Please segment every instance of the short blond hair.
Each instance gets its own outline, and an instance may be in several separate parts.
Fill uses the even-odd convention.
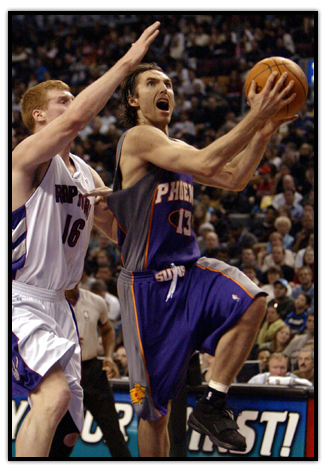
[[[287,226],[289,232],[292,226],[292,223],[290,219],[288,217],[284,216],[280,216],[275,220],[274,225],[276,229],[278,228],[278,224],[281,223],[285,223]]]
[[[48,80],[34,86],[27,90],[22,97],[21,102],[21,113],[22,119],[24,123],[31,132],[34,132],[36,123],[33,117],[33,110],[39,109],[46,110],[48,105],[48,101],[49,101],[47,92],[54,89],[70,91],[69,86],[63,82],[59,80]]]

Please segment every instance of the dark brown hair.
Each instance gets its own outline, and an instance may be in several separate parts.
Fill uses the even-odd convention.
[[[128,98],[133,96],[136,90],[137,83],[137,77],[141,74],[149,70],[155,70],[163,72],[162,68],[153,62],[154,63],[146,63],[140,64],[130,71],[123,81],[121,85],[122,109],[120,116],[120,120],[123,126],[128,127],[132,127],[137,125],[137,112],[136,108],[131,106],[129,102]]]

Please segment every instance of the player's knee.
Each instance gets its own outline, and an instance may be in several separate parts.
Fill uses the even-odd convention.
[[[73,447],[77,441],[79,437],[79,434],[77,433],[71,433],[67,435],[66,434],[63,441],[65,446],[66,445],[68,447]]]
[[[51,396],[51,400],[48,404],[48,409],[51,410],[51,414],[54,419],[58,419],[59,422],[68,410],[72,396],[68,386],[67,388],[63,387],[65,388],[58,389],[55,394]]]
[[[63,387],[65,388],[60,389],[58,393],[57,403],[58,407],[61,411],[65,413],[68,410],[72,396],[71,392],[68,387]]]

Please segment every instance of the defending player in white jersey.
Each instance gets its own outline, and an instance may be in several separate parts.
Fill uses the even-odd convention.
[[[26,457],[69,456],[81,430],[83,421],[82,392],[80,385],[80,349],[73,314],[64,296],[64,291],[73,287],[80,279],[93,221],[96,226],[113,240],[116,240],[116,225],[113,215],[104,210],[103,204],[94,205],[96,199],[82,197],[85,192],[104,185],[98,174],[77,157],[70,154],[70,144],[80,131],[99,113],[127,73],[140,62],[158,33],[159,21],[146,29],[126,54],[106,73],[83,91],[74,99],[68,86],[60,81],[47,81],[31,88],[22,98],[22,118],[33,134],[18,145],[13,152],[12,160],[13,262],[13,354],[12,362],[13,390],[15,395],[29,395],[31,409],[20,427],[16,442],[16,457]]]

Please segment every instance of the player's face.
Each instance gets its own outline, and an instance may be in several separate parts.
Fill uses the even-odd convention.
[[[138,108],[138,113],[139,123],[155,126],[163,130],[166,128],[171,119],[174,106],[174,94],[171,81],[169,77],[161,71],[150,70],[143,73],[139,76],[135,94],[130,100],[130,104]]]
[[[70,91],[53,89],[53,90],[48,91],[48,105],[46,110],[44,111],[47,124],[51,122],[55,119],[63,114],[66,110],[74,98]]]

